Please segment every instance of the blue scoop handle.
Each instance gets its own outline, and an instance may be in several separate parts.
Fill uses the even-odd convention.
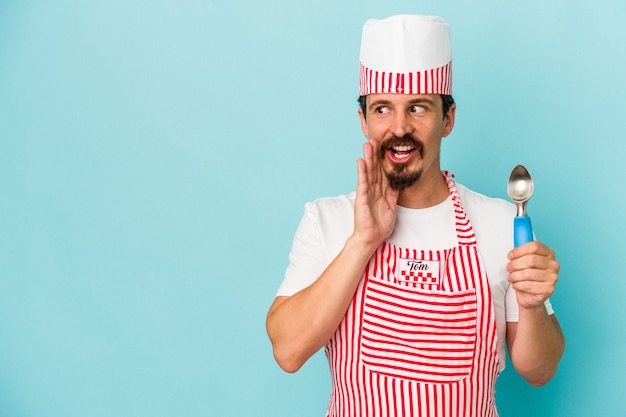
[[[514,248],[533,240],[533,236],[531,222],[530,218],[527,216],[516,216],[514,219]]]

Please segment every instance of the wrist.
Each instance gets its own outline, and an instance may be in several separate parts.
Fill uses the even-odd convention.
[[[364,261],[368,261],[380,244],[379,242],[375,242],[364,240],[353,234],[347,240],[344,247],[344,251],[348,253],[352,256],[358,259],[360,258]]]
[[[524,306],[520,305],[518,306],[520,319],[524,316],[529,318],[534,317],[544,316],[548,317],[548,314],[544,303],[533,306]]]

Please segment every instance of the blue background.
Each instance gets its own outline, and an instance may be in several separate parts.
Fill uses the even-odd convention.
[[[528,207],[538,237],[556,250],[563,267],[553,302],[569,342],[557,377],[542,389],[530,388],[509,367],[498,382],[498,403],[502,416],[623,416],[626,368],[624,214],[626,74],[626,6],[622,0],[570,1],[373,0],[296,2],[284,0],[174,1],[0,0],[0,416],[22,417],[125,416],[323,416],[330,388],[324,355],[318,353],[295,375],[283,373],[274,362],[264,327],[265,314],[283,277],[291,241],[306,200],[352,191],[363,138],[356,117],[360,34],[365,19],[401,13],[441,14],[451,23],[454,60],[454,93],[458,106],[456,128],[444,144],[442,166],[456,173],[458,181],[482,193],[506,198],[506,181],[513,165],[525,163],[535,179],[535,193]]]

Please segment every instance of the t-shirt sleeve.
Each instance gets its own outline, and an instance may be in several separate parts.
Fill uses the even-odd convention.
[[[311,285],[322,273],[326,266],[326,261],[321,242],[319,219],[318,210],[315,204],[308,202],[305,206],[305,211],[296,231],[289,256],[289,264],[286,271],[284,279],[275,296],[290,296]]]

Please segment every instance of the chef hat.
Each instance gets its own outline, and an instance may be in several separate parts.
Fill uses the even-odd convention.
[[[379,93],[420,94],[451,94],[451,50],[449,25],[443,18],[435,16],[413,15],[397,15],[381,20],[371,19],[366,22],[363,28],[360,58],[360,95]]]

